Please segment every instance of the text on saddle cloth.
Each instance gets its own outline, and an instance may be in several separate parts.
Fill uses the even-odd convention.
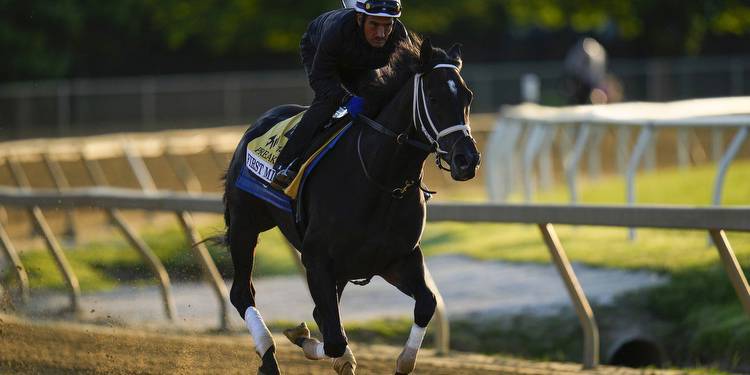
[[[281,151],[288,141],[286,134],[298,124],[305,112],[305,110],[296,115],[280,122],[275,125],[263,134],[247,143],[246,160],[246,166],[250,171],[261,179],[269,183],[273,180],[276,172],[273,167]]]
[[[301,112],[297,115],[280,122],[258,137],[249,141],[246,150],[246,167],[248,171],[267,183],[272,181],[276,172],[273,167],[281,151],[288,141],[288,133],[298,124],[305,112]],[[316,163],[337,141],[350,126],[345,126],[331,133],[316,151],[309,155],[301,166],[299,172],[293,181],[284,191],[284,195],[292,199],[296,199],[297,194],[301,187],[304,179],[314,167]],[[334,118],[344,117],[337,113]]]

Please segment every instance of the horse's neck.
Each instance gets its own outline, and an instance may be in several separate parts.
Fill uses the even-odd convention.
[[[390,180],[402,180],[406,178],[414,179],[418,177],[427,154],[409,145],[396,143],[395,139],[378,134],[375,136],[379,145],[376,158],[382,161],[373,165],[375,174]],[[412,116],[413,94],[413,78],[410,78],[394,97],[384,108],[376,118],[376,121],[397,134],[406,133],[410,139],[417,139],[420,134],[415,128]]]

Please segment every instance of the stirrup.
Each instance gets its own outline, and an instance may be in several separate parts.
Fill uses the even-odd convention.
[[[271,187],[277,190],[282,191],[288,187],[292,182],[296,176],[298,172],[291,168],[296,163],[296,159],[285,167],[278,170],[270,184]]]
[[[271,187],[277,190],[282,191],[288,187],[294,179],[296,175],[296,172],[289,170],[282,170],[277,173],[274,177],[270,184]]]

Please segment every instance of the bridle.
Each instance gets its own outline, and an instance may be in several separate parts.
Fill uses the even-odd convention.
[[[458,131],[462,131],[466,137],[471,135],[469,124],[458,124],[439,131],[435,127],[427,105],[424,89],[423,73],[416,73],[414,81],[414,91],[412,105],[413,123],[417,130],[421,130],[423,134],[433,147],[435,152],[439,155],[444,155],[449,153],[441,149],[438,141],[443,137]],[[459,70],[458,67],[452,64],[437,64],[432,69],[445,68]],[[423,111],[430,127],[428,131],[422,116]]]
[[[435,126],[431,116],[424,91],[424,85],[423,76],[429,73],[417,73],[414,77],[414,90],[412,101],[412,123],[416,131],[420,131],[429,142],[429,144],[416,140],[409,139],[408,132],[411,126],[407,126],[402,132],[397,134],[379,123],[361,114],[356,119],[360,121],[379,132],[395,139],[396,143],[400,145],[408,145],[429,153],[435,153],[437,167],[450,172],[450,169],[443,166],[441,156],[448,155],[449,151],[443,150],[440,146],[440,139],[450,134],[461,131],[467,137],[471,138],[471,132],[469,124],[458,124],[439,131]],[[407,178],[402,187],[389,188],[381,184],[371,177],[362,157],[361,146],[362,129],[357,140],[357,151],[363,171],[367,179],[383,191],[389,193],[396,199],[401,199],[411,187],[417,185],[425,193],[436,194],[428,190],[421,185],[422,174],[415,180]],[[458,66],[451,64],[437,64],[431,70],[445,68],[459,70]],[[462,139],[458,139],[449,149],[454,150],[455,143]],[[423,114],[427,121],[423,120]]]

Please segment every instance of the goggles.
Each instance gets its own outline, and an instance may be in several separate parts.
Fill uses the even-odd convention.
[[[401,11],[401,7],[398,1],[367,1],[363,3],[358,2],[356,5],[357,8],[362,11],[369,14],[380,14],[387,15],[395,17],[400,15]]]

